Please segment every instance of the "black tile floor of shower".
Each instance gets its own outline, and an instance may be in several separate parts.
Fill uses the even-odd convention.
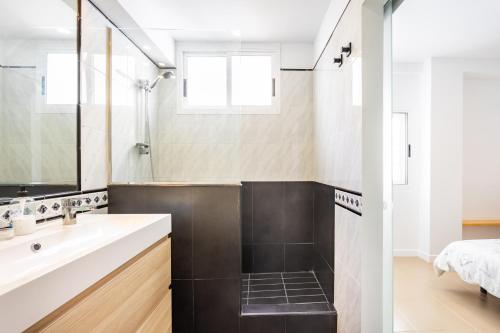
[[[315,272],[278,272],[276,273],[258,273],[242,274],[241,279],[241,311],[242,315],[265,315],[306,314],[325,314],[334,312],[333,306],[329,303],[325,294],[314,273]]]

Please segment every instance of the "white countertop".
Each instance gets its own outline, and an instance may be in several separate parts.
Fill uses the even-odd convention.
[[[0,242],[0,323],[2,332],[16,332],[24,330],[138,254],[171,232],[171,215],[149,214],[80,214],[77,218],[77,225],[63,226],[61,219],[39,225],[37,232],[31,235],[17,236],[10,240]],[[37,252],[32,251],[31,246],[34,242],[41,244],[41,249]]]

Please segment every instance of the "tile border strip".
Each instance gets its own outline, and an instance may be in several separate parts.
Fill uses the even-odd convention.
[[[85,191],[77,193],[69,193],[66,195],[62,194],[55,196],[48,196],[35,198],[36,210],[36,217],[37,223],[41,223],[62,217],[61,212],[61,202],[63,198],[69,198],[79,200],[81,200],[82,204],[90,204],[96,207],[96,209],[104,208],[108,206],[108,201],[109,197],[106,189],[98,189],[91,191]],[[8,221],[8,213],[12,206],[8,204],[0,206],[0,227],[5,226]]]
[[[362,212],[363,206],[362,197],[361,193],[357,193],[336,188],[334,198],[335,196],[335,204],[357,215],[362,216]]]

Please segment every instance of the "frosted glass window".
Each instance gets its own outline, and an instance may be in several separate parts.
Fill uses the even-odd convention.
[[[268,106],[272,105],[272,60],[271,56],[232,56],[232,105],[241,106]]]
[[[187,56],[187,81],[186,90],[184,93],[187,97],[187,106],[207,107],[218,106],[227,106],[227,58],[224,56]]]
[[[47,56],[47,104],[60,105],[73,105],[77,104],[77,73],[78,69],[77,62],[77,55],[73,53],[49,53]]]
[[[407,171],[408,161],[407,125],[408,125],[407,113],[392,113],[392,160],[393,182],[394,185],[404,185],[408,183]]]

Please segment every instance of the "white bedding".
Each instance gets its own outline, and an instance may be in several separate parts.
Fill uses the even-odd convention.
[[[491,294],[500,297],[500,239],[486,239],[484,240],[471,240],[457,241],[450,244],[441,252],[434,262],[434,268],[439,276],[446,272],[457,272],[461,279],[468,283],[476,284],[484,288]]]

